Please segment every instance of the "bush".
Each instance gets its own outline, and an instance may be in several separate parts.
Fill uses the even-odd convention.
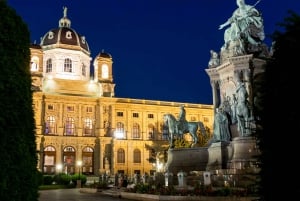
[[[74,184],[75,182],[76,184],[77,180],[81,180],[81,184],[84,185],[86,183],[87,179],[85,175],[80,174],[80,176],[79,178],[79,174],[75,174],[71,176],[71,179]]]
[[[53,182],[53,176],[49,175],[44,175],[43,178],[43,185],[51,185]]]

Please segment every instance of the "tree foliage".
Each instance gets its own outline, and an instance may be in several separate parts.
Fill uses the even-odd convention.
[[[299,146],[298,141],[294,140],[294,135],[298,135],[299,131],[296,126],[299,124],[299,118],[298,109],[295,105],[298,99],[299,83],[299,76],[297,69],[299,65],[300,35],[300,16],[289,10],[288,15],[283,22],[278,24],[284,31],[275,31],[272,37],[275,42],[273,49],[274,52],[271,59],[267,62],[264,80],[264,87],[262,87],[264,96],[262,105],[264,109],[260,110],[262,119],[262,130],[258,133],[259,145],[262,152],[261,157],[261,194],[264,200],[271,201],[276,200],[281,196],[288,200],[290,200],[299,195],[300,189],[298,184],[299,178],[298,173],[294,172],[297,167],[296,163],[298,156],[292,156],[300,151],[297,149]],[[286,159],[291,157],[291,160]]]
[[[0,90],[1,97],[0,102],[0,157],[1,161],[0,166],[0,200],[6,201],[10,200],[15,201],[34,201],[38,199],[37,184],[37,160],[35,138],[35,131],[34,114],[32,106],[31,78],[29,69],[30,55],[30,36],[27,25],[23,21],[21,17],[12,8],[8,6],[6,1],[0,0],[0,11],[1,15],[0,26]]]

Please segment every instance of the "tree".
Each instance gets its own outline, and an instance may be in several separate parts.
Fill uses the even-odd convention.
[[[271,201],[276,200],[280,197],[284,197],[284,199],[290,200],[299,195],[300,189],[298,184],[299,180],[299,175],[297,169],[297,161],[299,157],[294,154],[299,153],[299,144],[294,135],[298,135],[299,131],[297,127],[299,120],[298,109],[296,103],[298,102],[299,80],[299,76],[297,68],[299,65],[300,39],[300,16],[291,11],[288,11],[289,15],[285,18],[283,23],[278,24],[284,31],[275,31],[271,38],[275,41],[273,49],[274,52],[271,59],[266,64],[265,78],[263,90],[262,94],[264,94],[263,98],[261,114],[262,128],[258,136],[260,149],[262,153],[260,158],[261,166],[261,193],[263,200]]]
[[[6,0],[0,0],[0,12],[1,14],[0,27],[0,92],[1,96],[0,101],[0,191],[0,200],[6,201],[10,200],[17,201],[34,201],[38,200],[37,172],[37,159],[35,137],[35,128],[31,86],[31,79],[29,67],[30,57],[30,36],[27,25],[25,24],[20,16],[16,14],[15,10],[8,6]]]

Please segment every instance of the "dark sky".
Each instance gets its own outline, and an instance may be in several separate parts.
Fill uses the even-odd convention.
[[[208,104],[212,104],[212,96],[209,78],[205,71],[210,57],[209,51],[212,49],[218,52],[223,44],[224,30],[218,30],[219,25],[226,21],[237,7],[236,0],[8,0],[8,4],[15,9],[27,24],[30,30],[32,42],[39,43],[42,36],[52,28],[57,28],[59,19],[63,16],[63,5],[68,8],[68,17],[71,21],[71,28],[85,36],[91,50],[92,63],[97,54],[103,50],[113,56],[113,69],[116,97],[156,100]],[[266,38],[265,42],[269,47],[271,43],[269,35],[280,28],[276,24],[282,22],[284,17],[288,16],[287,11],[292,10],[300,15],[300,0],[273,1],[269,0],[262,0],[255,6],[263,15]],[[257,0],[245,0],[247,4],[254,5]]]

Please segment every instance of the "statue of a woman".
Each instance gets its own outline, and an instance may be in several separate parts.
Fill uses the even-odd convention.
[[[214,143],[215,142],[223,141],[226,142],[230,141],[231,137],[230,131],[229,128],[229,121],[226,113],[221,107],[216,109],[216,113],[214,121],[213,136]]]
[[[260,0],[254,5],[247,5],[244,0],[236,0],[238,8],[234,11],[231,17],[224,23],[219,26],[220,30],[229,25],[230,25],[226,30],[224,34],[224,39],[225,43],[222,49],[227,49],[232,41],[236,43],[240,42],[244,46],[242,41],[246,41],[252,45],[257,45],[263,41],[265,37],[263,24],[263,20],[261,14],[255,7],[255,6]],[[244,50],[244,47],[240,47],[243,48]]]

